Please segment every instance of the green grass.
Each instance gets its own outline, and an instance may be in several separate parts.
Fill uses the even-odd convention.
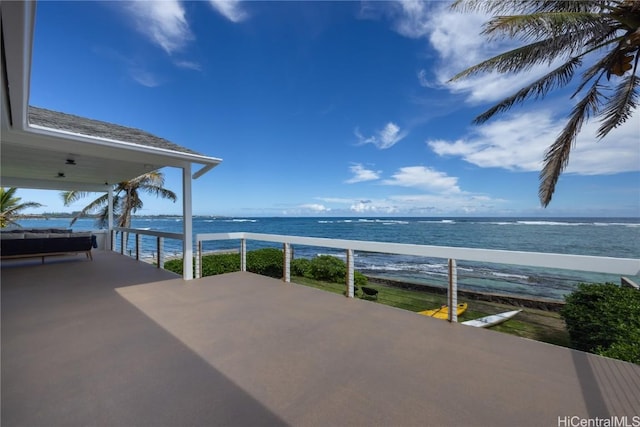
[[[567,332],[562,319],[558,313],[526,308],[513,319],[491,328],[491,330],[567,347],[570,346],[569,336]],[[378,290],[378,298],[362,297],[362,291],[356,293],[356,297],[377,303],[415,312],[436,308],[446,304],[446,296],[422,291],[415,291],[377,284],[369,284],[368,287]],[[459,299],[459,302],[468,302],[468,309],[459,318],[460,322],[516,309],[512,306],[482,301]],[[346,285],[339,283],[327,283],[304,277],[294,276],[291,282],[339,294],[344,296]]]

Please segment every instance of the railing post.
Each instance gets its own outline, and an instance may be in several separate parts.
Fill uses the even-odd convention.
[[[195,278],[197,279],[202,277],[202,242],[201,240],[197,240],[197,245],[195,261],[196,265],[195,266]]]
[[[240,250],[241,266],[240,264],[241,271],[246,272],[246,239],[241,239],[240,244]]]
[[[121,231],[121,238],[120,253],[123,254],[124,254],[125,236],[126,233],[123,231]]]
[[[291,245],[288,243],[284,243],[283,246],[283,281],[290,284],[291,278],[290,272],[291,260]]]
[[[346,260],[347,272],[346,276],[347,296],[349,298],[354,298],[354,253],[353,249],[346,249]]]
[[[114,251],[115,245],[115,235],[116,233],[114,229],[110,230],[110,236],[109,249],[112,251]]]
[[[449,282],[448,291],[448,306],[449,308],[448,313],[448,318],[449,322],[457,322],[457,268],[455,259],[448,259],[448,278]]]
[[[161,237],[157,237],[157,251],[158,255],[157,264],[157,268],[164,268],[163,238]]]
[[[140,234],[136,232],[135,237],[135,246],[136,256],[136,260],[139,260],[140,239]]]

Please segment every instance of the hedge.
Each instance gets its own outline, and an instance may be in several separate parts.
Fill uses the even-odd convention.
[[[612,283],[600,284],[583,284],[579,284],[576,291],[566,297],[566,303],[561,312],[566,324],[573,346],[577,349],[640,364],[640,291],[630,288],[624,288]]]
[[[346,264],[338,258],[326,255],[321,255],[311,260],[305,259],[294,259],[291,263],[291,272],[293,276],[301,276],[311,278],[316,280],[337,283],[344,283],[346,275]],[[247,271],[276,278],[283,278],[283,255],[282,250],[275,248],[267,248],[247,252]],[[202,276],[208,276],[233,272],[240,270],[240,253],[220,254],[202,256]],[[165,269],[179,274],[183,274],[183,259],[176,259],[165,262]],[[362,273],[354,271],[354,286],[366,286],[368,281]]]
[[[259,274],[277,278],[283,277],[283,255],[281,249],[271,248],[267,248],[247,252],[247,270]],[[234,253],[232,254],[224,254],[206,255],[202,257],[202,276],[208,276],[233,272],[240,271],[240,253]],[[183,273],[183,259],[176,259],[165,262],[165,269],[172,271],[179,274]]]

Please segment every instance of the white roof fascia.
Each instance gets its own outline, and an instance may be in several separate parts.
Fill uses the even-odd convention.
[[[212,168],[222,162],[222,159],[207,156],[181,152],[155,147],[150,147],[118,140],[90,136],[71,132],[63,130],[55,129],[30,124],[25,131],[49,137],[70,139],[75,141],[98,145],[103,147],[128,150],[170,158],[179,161],[184,161],[206,165]]]

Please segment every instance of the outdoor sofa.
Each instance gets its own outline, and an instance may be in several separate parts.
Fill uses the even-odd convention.
[[[4,259],[34,257],[41,257],[43,264],[45,256],[58,255],[85,252],[88,259],[93,260],[91,252],[92,247],[97,247],[96,238],[89,232],[74,232],[69,229],[14,229],[0,232],[0,257]]]

